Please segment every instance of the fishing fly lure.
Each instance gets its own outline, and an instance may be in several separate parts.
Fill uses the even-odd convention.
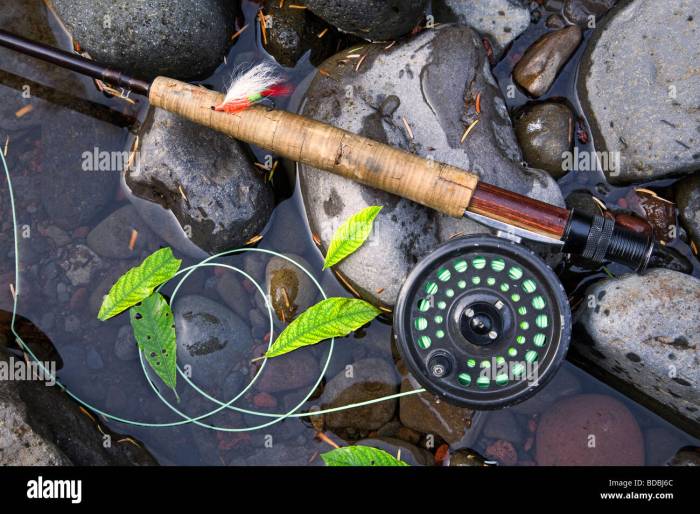
[[[236,73],[222,103],[213,108],[218,111],[234,113],[242,111],[262,101],[266,98],[284,96],[290,94],[292,89],[279,74],[273,65],[267,62],[263,62],[247,70]]]

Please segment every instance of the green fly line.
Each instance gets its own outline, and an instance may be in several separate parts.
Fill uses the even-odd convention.
[[[142,369],[150,386],[160,400],[172,411],[182,418],[177,421],[158,423],[133,420],[111,414],[82,399],[61,382],[46,368],[20,336],[15,328],[18,300],[20,293],[18,227],[14,195],[10,174],[4,153],[0,151],[1,158],[8,186],[12,214],[14,247],[15,285],[10,329],[20,347],[35,361],[42,371],[68,395],[81,405],[107,419],[129,425],[148,428],[168,428],[192,423],[213,430],[224,432],[245,432],[258,430],[282,421],[287,418],[303,418],[351,409],[425,392],[423,388],[406,391],[369,400],[323,410],[304,412],[297,412],[308,400],[321,382],[329,366],[334,350],[335,338],[331,338],[327,357],[316,381],[302,400],[288,411],[284,413],[271,413],[245,409],[232,405],[252,387],[264,369],[267,359],[265,358],[257,372],[245,387],[231,399],[225,402],[215,398],[199,387],[178,367],[178,373],[197,393],[218,406],[209,412],[193,417],[182,412],[165,399],[148,375],[148,370],[141,349],[139,352]],[[284,259],[301,269],[312,281],[326,300],[326,295],[318,281],[303,266],[286,256],[270,250],[254,248],[243,248],[218,253],[180,271],[175,276],[182,275],[169,299],[172,304],[180,287],[194,271],[207,267],[222,267],[241,274],[251,281],[264,300],[268,313],[270,328],[269,348],[273,341],[273,328],[272,309],[262,288],[250,275],[236,267],[212,261],[221,257],[246,252],[255,252],[272,255]],[[226,427],[205,423],[201,421],[225,409],[228,409],[243,413],[272,419],[267,422],[251,427]]]

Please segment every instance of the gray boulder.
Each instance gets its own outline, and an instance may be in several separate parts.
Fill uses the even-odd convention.
[[[229,44],[230,37],[235,31],[235,13],[230,3],[222,0],[126,0],[115,2],[111,0],[55,0],[53,3],[58,13],[82,48],[96,60],[145,79],[151,79],[159,75],[164,75],[187,80],[206,77],[211,74],[222,61]]]
[[[273,203],[272,191],[263,181],[262,175],[254,168],[240,143],[222,134],[195,124],[160,109],[152,110],[144,126],[140,141],[138,165],[130,167],[126,175],[126,183],[137,196],[150,200],[171,210],[193,242],[205,251],[214,253],[239,247],[262,230],[269,218]]]
[[[441,26],[387,49],[385,45],[371,45],[352,53],[368,54],[356,72],[357,60],[348,59],[348,52],[342,52],[323,64],[329,75],[317,75],[310,86],[303,111],[305,115],[414,153],[474,171],[485,181],[554,204],[563,205],[560,189],[548,173],[520,166],[521,154],[517,145],[506,107],[491,73],[480,38],[469,27]],[[383,205],[369,240],[356,252],[336,266],[358,292],[368,299],[390,305],[394,302],[401,283],[416,261],[439,243],[454,235],[486,232],[485,228],[470,221],[448,218],[414,203],[334,175],[301,165],[300,181],[305,207],[312,232],[319,235],[324,252],[337,226],[351,215],[370,205]],[[481,119],[464,142],[459,143],[466,127],[476,118],[475,101],[479,93],[480,97]],[[411,127],[412,139],[403,121]]]
[[[580,315],[580,321],[591,339],[587,344],[582,341],[574,341],[577,350],[595,364],[615,375],[638,390],[695,423],[700,422],[700,361],[699,357],[700,335],[700,279],[670,270],[655,269],[643,276],[633,274],[597,283],[587,290],[587,303]]]
[[[700,162],[700,153],[697,149],[698,131],[697,99],[700,95],[700,76],[695,72],[700,58],[700,33],[697,29],[697,21],[700,17],[700,3],[683,0],[660,2],[647,0],[623,3],[608,15],[605,23],[596,30],[582,61],[578,81],[578,91],[593,134],[596,150],[620,153],[621,169],[606,172],[609,182],[622,183],[652,180],[669,175],[687,173],[697,169]]]
[[[455,21],[462,25],[466,25],[489,37],[492,42],[495,56],[500,57],[506,47],[528,28],[531,19],[530,13],[524,2],[516,0],[437,0],[433,5],[433,12],[440,22],[447,21]]]

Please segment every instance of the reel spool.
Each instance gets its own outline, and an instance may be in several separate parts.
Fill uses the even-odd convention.
[[[571,329],[571,313],[565,292],[556,275],[544,261],[524,246],[494,236],[484,235],[455,239],[441,246],[419,262],[409,275],[401,290],[395,311],[394,331],[401,354],[411,373],[422,386],[453,404],[479,410],[500,408],[520,402],[531,396],[552,377],[565,355],[569,344]]]

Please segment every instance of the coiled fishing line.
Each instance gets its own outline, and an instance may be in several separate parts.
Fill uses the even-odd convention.
[[[269,413],[237,407],[233,404],[251,388],[264,369],[267,359],[263,359],[263,363],[248,384],[230,400],[223,402],[209,394],[198,386],[178,367],[178,373],[200,396],[218,405],[215,409],[195,417],[187,415],[167,401],[149,377],[143,353],[139,348],[140,362],[148,383],[159,399],[172,411],[182,418],[176,421],[159,423],[128,419],[110,413],[81,398],[74,393],[46,368],[20,336],[15,328],[18,300],[20,293],[18,227],[14,194],[11,178],[5,156],[1,150],[0,155],[8,186],[13,224],[15,292],[13,302],[10,329],[20,347],[34,360],[45,375],[50,378],[67,394],[79,404],[105,418],[119,423],[146,428],[166,428],[180,426],[192,423],[202,427],[221,432],[245,432],[258,430],[280,422],[287,418],[298,418],[314,416],[351,409],[424,392],[422,388],[398,393],[338,407],[310,412],[296,412],[309,399],[324,377],[333,354],[335,338],[331,339],[327,356],[317,379],[303,399],[286,413]],[[186,279],[196,270],[205,267],[222,267],[241,274],[248,279],[262,296],[267,309],[270,326],[270,337],[268,348],[273,342],[273,328],[272,309],[262,287],[246,272],[234,266],[211,261],[221,257],[246,252],[257,252],[271,255],[287,260],[302,270],[313,282],[325,300],[326,295],[318,281],[302,266],[289,257],[270,250],[254,248],[241,248],[216,254],[178,272],[175,276],[182,275],[174,290],[169,303],[172,304],[178,291]],[[201,421],[225,409],[228,409],[243,413],[272,419],[271,421],[250,427],[226,427],[205,423]]]

